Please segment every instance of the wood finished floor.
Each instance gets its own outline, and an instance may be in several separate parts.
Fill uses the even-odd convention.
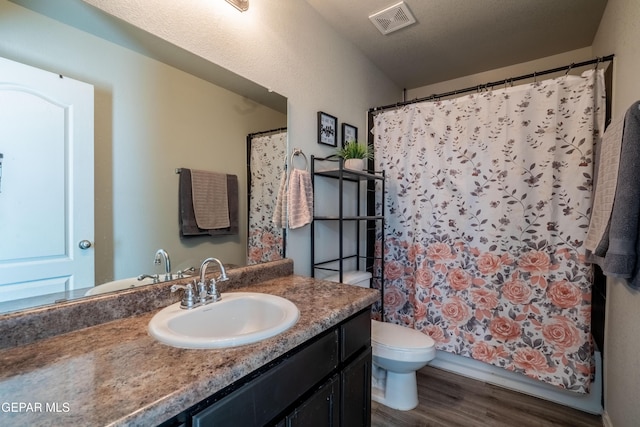
[[[427,366],[419,371],[417,379],[418,384],[419,406],[412,411],[399,411],[388,408],[376,402],[372,402],[372,427],[400,427],[453,426],[476,427],[488,426],[495,427],[563,426],[572,427],[588,427],[595,426],[602,427],[602,421],[600,417],[520,393]]]

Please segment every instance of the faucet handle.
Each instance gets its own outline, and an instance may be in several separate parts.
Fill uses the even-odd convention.
[[[176,292],[181,289],[185,290],[184,291],[180,306],[184,309],[188,309],[195,306],[195,302],[193,286],[191,283],[184,285],[179,285],[175,284],[171,286],[170,290],[172,293]]]
[[[187,269],[177,271],[176,273],[179,279],[180,278],[184,278],[185,273],[194,273],[196,268],[192,267],[185,268]]]
[[[153,279],[153,283],[155,284],[159,282],[159,278],[158,274],[150,275],[146,274],[142,274],[137,277],[138,282],[139,281],[141,281],[145,279],[145,278],[149,278]]]
[[[222,299],[221,295],[216,286],[216,280],[212,278],[211,280],[210,278],[209,286],[207,291],[209,298],[210,296],[213,302],[214,302],[218,301]],[[226,277],[224,280],[228,280]]]
[[[207,289],[206,282],[196,281],[194,278],[194,282],[196,285],[196,295],[198,300],[202,303],[206,303],[206,301],[208,294]]]

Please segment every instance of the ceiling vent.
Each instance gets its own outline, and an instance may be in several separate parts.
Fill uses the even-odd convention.
[[[382,34],[386,35],[405,27],[415,23],[416,19],[412,14],[407,5],[402,1],[369,16],[369,18]]]

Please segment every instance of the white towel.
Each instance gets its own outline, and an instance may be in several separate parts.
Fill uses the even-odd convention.
[[[585,242],[585,248],[591,252],[595,252],[604,235],[610,220],[617,185],[624,120],[624,116],[607,127],[602,139],[596,175],[597,179],[591,217],[587,236]]]
[[[289,228],[293,229],[301,227],[311,222],[313,213],[313,193],[310,173],[308,171],[299,169],[293,169],[290,173],[287,199],[288,203]]]
[[[287,202],[287,172],[288,171],[284,170],[281,175],[280,183],[277,195],[275,209],[273,214],[272,221],[277,228],[286,228]]]

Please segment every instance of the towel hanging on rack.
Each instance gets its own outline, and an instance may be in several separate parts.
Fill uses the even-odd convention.
[[[640,289],[640,225],[640,169],[636,166],[640,161],[640,101],[636,101],[627,111],[624,120],[617,183],[608,226],[600,243],[595,250],[595,255],[603,258],[602,267],[604,274],[610,277],[624,278],[631,287]]]
[[[313,207],[313,194],[310,174],[308,171],[308,162],[305,154],[299,148],[295,148],[292,153],[290,158],[290,162],[292,169],[288,178],[286,170],[282,173],[272,222],[282,229],[288,227],[292,229],[299,228],[311,222]],[[305,161],[305,169],[297,169],[294,165],[294,158],[301,155]]]
[[[287,172],[285,168],[282,172],[279,185],[274,212],[272,219],[272,221],[277,228],[286,228],[287,226],[286,218],[287,214]]]
[[[237,235],[239,231],[239,218],[238,179],[236,175],[226,175],[227,197],[229,226],[224,228],[214,229],[206,229],[198,227],[195,215],[192,190],[192,171],[187,168],[175,169],[180,174],[179,183],[179,217],[180,233],[182,237],[186,237],[208,235],[212,236],[227,235]]]
[[[196,221],[198,228],[205,229],[220,229],[230,227],[226,174],[192,169],[191,171],[192,185],[192,197]]]
[[[311,222],[313,209],[313,193],[310,173],[306,170],[296,169],[292,169],[289,181],[289,185],[287,198],[288,202],[289,226],[292,229],[299,228]]]

